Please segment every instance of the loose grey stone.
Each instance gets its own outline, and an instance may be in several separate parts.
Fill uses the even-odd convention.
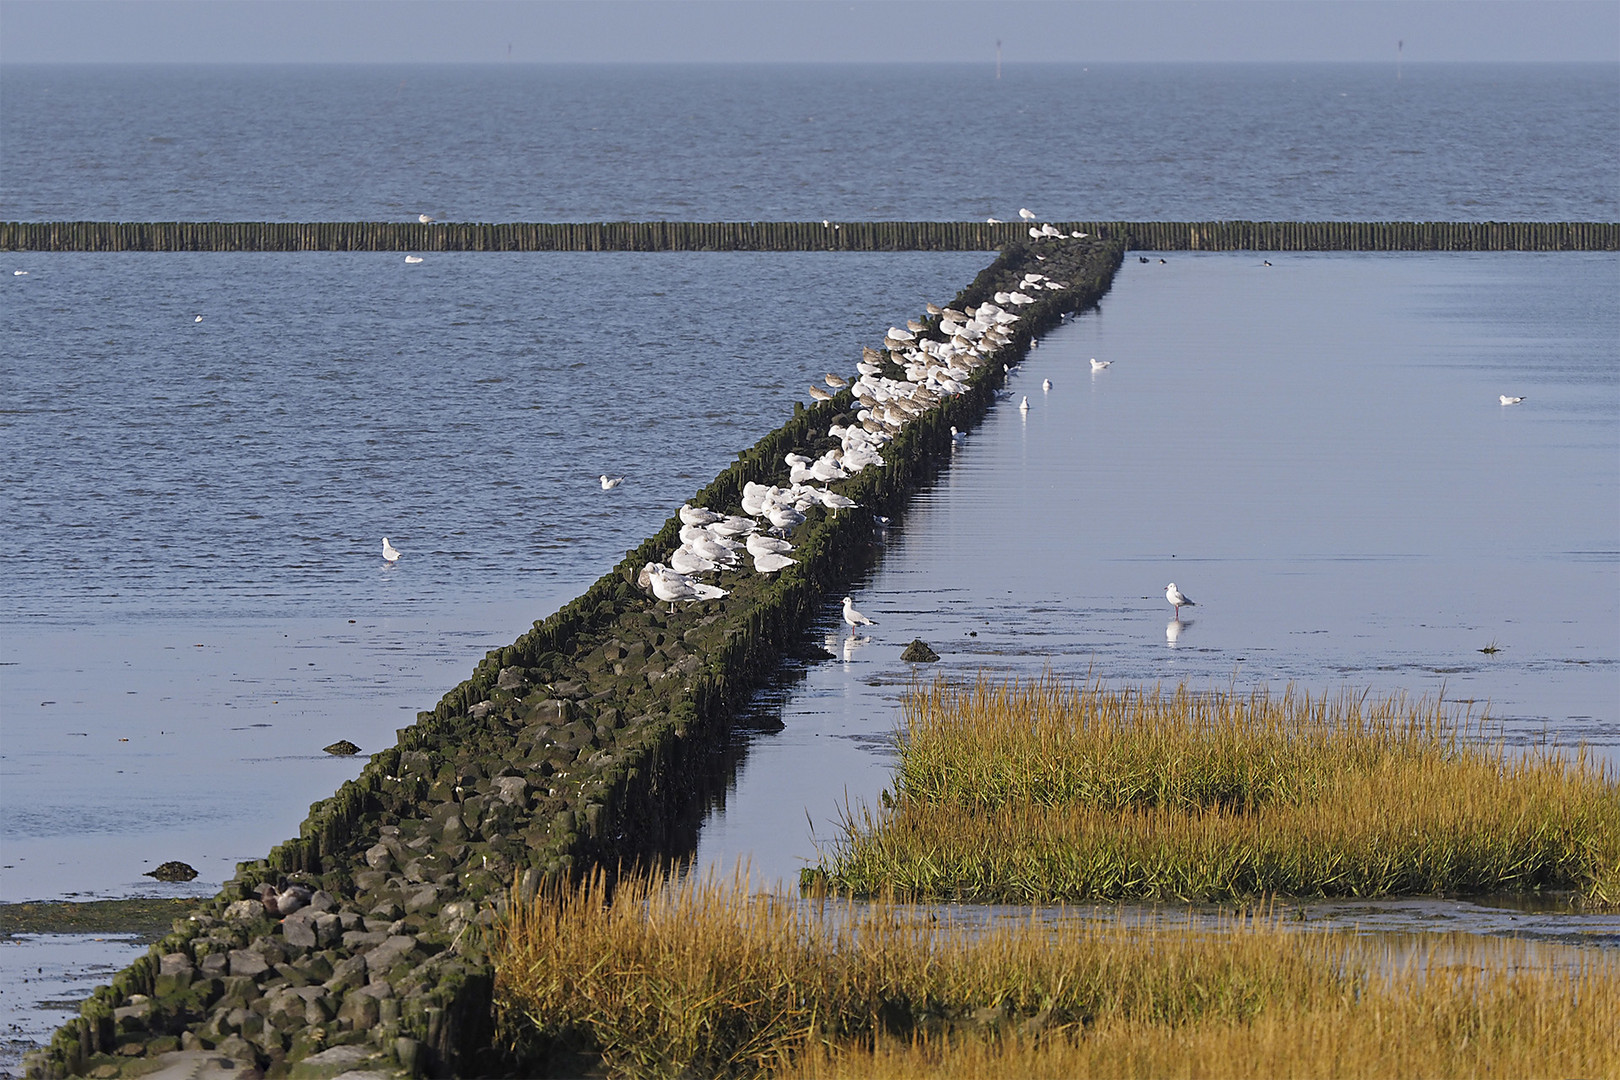
[[[229,951],[229,973],[233,976],[243,976],[255,978],[266,972],[270,966],[269,960],[259,952],[246,949],[234,949]]]
[[[363,1064],[370,1063],[376,1052],[369,1047],[348,1045],[333,1047],[308,1057],[298,1064],[301,1068],[300,1075],[321,1076],[338,1076],[337,1070],[351,1070]]]
[[[365,862],[374,870],[385,872],[393,868],[393,856],[388,847],[381,842],[367,849],[364,855]]]
[[[180,975],[194,972],[194,966],[189,956],[182,952],[164,954],[159,961],[159,975]]]
[[[316,915],[314,919],[318,947],[324,948],[340,940],[343,931],[341,919],[335,914],[328,912],[323,912]]]
[[[231,922],[248,922],[264,917],[265,910],[261,901],[254,899],[236,901],[227,906],[223,914],[224,919]]]
[[[418,943],[414,937],[407,935],[398,935],[390,937],[366,955],[368,971],[380,974],[391,968],[402,959],[406,959],[416,951]]]
[[[515,806],[522,806],[528,799],[528,781],[519,776],[502,776],[494,782],[494,787],[500,800]]]
[[[406,912],[417,912],[433,906],[439,898],[439,889],[433,885],[425,885],[412,891],[406,895],[404,908]]]
[[[288,944],[304,948],[316,948],[318,939],[315,925],[316,913],[306,907],[283,920],[281,924],[282,936]]]

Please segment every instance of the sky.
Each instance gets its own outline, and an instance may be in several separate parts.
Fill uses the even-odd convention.
[[[452,63],[561,62],[993,62],[998,41],[1005,62],[1108,62],[1394,61],[1398,51],[1406,62],[1503,61],[1620,61],[1620,0],[1049,0],[1045,2],[884,0],[827,3],[820,0],[565,0],[0,0],[0,62],[311,62]]]

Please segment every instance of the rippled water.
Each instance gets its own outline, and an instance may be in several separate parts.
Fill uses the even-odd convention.
[[[739,734],[745,747],[735,782],[700,833],[698,866],[726,869],[745,858],[760,879],[792,879],[833,836],[845,806],[871,805],[891,780],[899,698],[913,679],[1040,676],[1210,688],[1295,685],[1319,694],[1344,688],[1445,697],[1491,719],[1511,745],[1584,742],[1620,768],[1620,256],[1611,255],[1275,255],[1169,254],[1166,262],[1129,260],[1100,309],[1049,334],[1016,374],[1009,396],[954,454],[950,467],[893,528],[881,563],[853,598],[879,625],[853,637],[830,606],[823,619],[826,646],[840,658],[793,671],[763,710],[763,730]],[[919,635],[942,655],[937,666],[902,663],[901,649]],[[1172,580],[1197,602],[1176,621],[1162,594]],[[1526,396],[1523,405],[1501,407],[1500,393]],[[1091,357],[1113,362],[1093,374]]]
[[[295,833],[309,805],[358,771],[360,760],[328,758],[319,748],[345,737],[372,753],[468,674],[475,661],[579,593],[763,433],[779,425],[822,371],[849,369],[873,333],[970,281],[986,255],[441,255],[409,268],[393,255],[68,255],[13,257],[30,275],[1,277],[0,452],[9,463],[0,488],[8,539],[0,553],[0,706],[6,733],[0,752],[0,899],[159,890],[139,874],[172,857],[199,868],[199,889]],[[383,534],[406,553],[394,568],[379,559]],[[622,487],[603,493],[596,480],[605,471],[628,476]]]
[[[1615,65],[1458,64],[1406,65],[1340,64],[1009,66],[999,82],[988,65],[680,65],[100,67],[7,65],[0,75],[0,218],[23,220],[401,220],[425,211],[448,221],[1010,219],[1022,205],[1057,219],[1615,220],[1620,211],[1620,71]]]

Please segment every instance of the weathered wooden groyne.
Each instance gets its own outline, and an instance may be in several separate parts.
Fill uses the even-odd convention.
[[[1027,223],[919,222],[594,222],[590,223],[350,222],[0,222],[0,251],[182,251],[486,251],[928,251],[997,250],[1029,239]],[[1164,222],[1075,221],[1055,225],[1065,233],[1080,232],[1137,250],[1270,251],[1533,251],[1620,250],[1620,222],[1295,222],[1261,221]]]
[[[1016,288],[1032,269],[1068,283],[1023,308],[1006,344],[956,393],[910,423],[883,450],[884,462],[829,485],[860,505],[837,513],[814,507],[791,535],[797,563],[770,577],[744,571],[726,579],[731,595],[671,611],[636,587],[641,566],[665,559],[679,541],[675,517],[588,590],[510,645],[497,649],[333,796],[313,806],[298,835],[250,864],[104,988],[27,1065],[29,1076],[136,1076],[160,1068],[316,1078],[356,1071],[399,1076],[506,1076],[513,1067],[493,1041],[492,978],[483,939],[514,881],[528,889],[590,871],[688,855],[705,799],[722,780],[730,718],[787,655],[805,649],[805,630],[873,559],[874,514],[893,515],[949,458],[952,426],[967,429],[981,419],[1034,336],[1101,298],[1124,256],[1121,243],[1089,239],[1042,242],[1039,262],[1028,244],[1011,245],[952,302],[964,309]],[[788,452],[815,456],[838,443],[827,429],[859,407],[849,389],[795,415],[742,454],[692,501],[715,510],[736,512],[745,483],[786,484]],[[291,883],[314,889],[310,905],[278,921],[268,916],[259,890]]]

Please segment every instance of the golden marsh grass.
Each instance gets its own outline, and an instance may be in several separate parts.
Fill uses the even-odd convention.
[[[1273,920],[1235,917],[1217,929],[1135,923],[1020,920],[988,927],[942,923],[939,912],[888,903],[796,902],[751,894],[739,884],[638,878],[622,882],[609,898],[600,878],[586,886],[527,899],[515,893],[493,942],[500,1035],[525,1076],[598,1058],[609,1075],[663,1077],[792,1075],[801,1077],[1146,1076],[1618,1075],[1620,1066],[1612,1019],[1620,1013],[1620,957],[1613,952],[1436,934],[1404,943],[1400,949],[1345,931],[1289,931]]]
[[[1066,685],[1053,680],[995,685],[982,679],[972,686],[935,685],[913,691],[906,701],[895,799],[887,810],[850,813],[842,836],[807,880],[853,894],[989,902],[1048,903],[1136,898],[1211,901],[1270,894],[1356,897],[1521,890],[1573,890],[1594,905],[1620,904],[1620,793],[1613,775],[1581,750],[1536,749],[1511,754],[1435,703],[1351,695],[1201,693]]]

